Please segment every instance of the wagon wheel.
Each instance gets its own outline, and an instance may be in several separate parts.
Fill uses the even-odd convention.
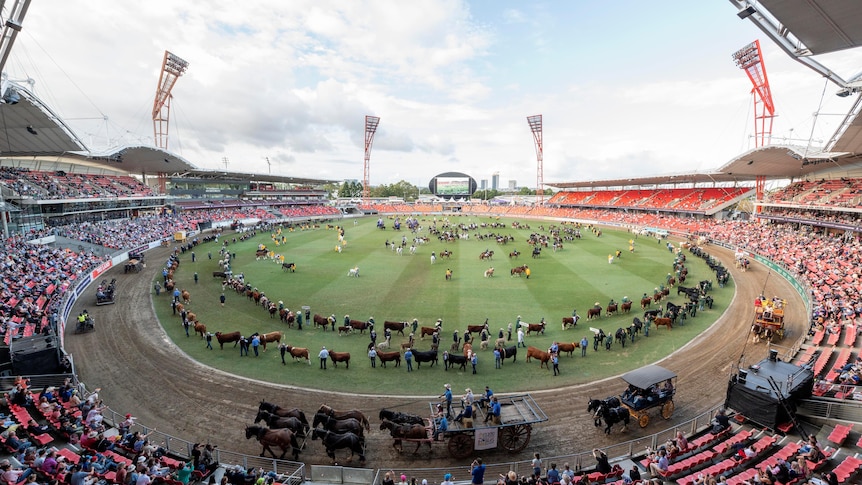
[[[666,420],[671,418],[673,414],[675,407],[674,403],[671,399],[662,405],[661,412],[661,416]]]
[[[499,443],[501,447],[511,453],[516,453],[522,451],[529,443],[531,436],[531,425],[527,424],[519,425],[509,426],[501,428],[499,432],[500,436],[500,441]]]
[[[638,416],[638,423],[641,428],[642,428],[646,427],[649,423],[649,415],[645,412],[641,412]]]
[[[455,433],[449,437],[447,446],[450,456],[461,459],[469,457],[473,452],[473,440],[472,436],[464,433]]]

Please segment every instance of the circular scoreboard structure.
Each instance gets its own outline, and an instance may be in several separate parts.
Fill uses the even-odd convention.
[[[477,189],[477,184],[475,179],[466,174],[458,172],[445,172],[437,175],[430,180],[428,187],[431,193],[439,197],[448,199],[461,198],[469,198]]]

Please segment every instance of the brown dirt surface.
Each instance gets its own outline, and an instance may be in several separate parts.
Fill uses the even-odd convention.
[[[102,387],[101,395],[114,411],[134,413],[140,423],[189,441],[210,441],[221,445],[222,449],[255,455],[261,451],[255,440],[244,440],[243,428],[253,420],[259,401],[266,400],[288,407],[300,407],[310,418],[323,402],[338,410],[359,408],[371,419],[366,467],[392,469],[451,466],[460,463],[449,458],[443,444],[435,444],[432,454],[422,450],[418,456],[395,453],[388,432],[378,430],[377,413],[383,406],[426,416],[429,402],[437,396],[395,396],[343,394],[288,387],[234,376],[202,365],[188,357],[168,339],[156,318],[149,285],[169,251],[160,248],[147,253],[148,266],[142,273],[124,275],[119,267],[104,276],[117,278],[117,304],[97,307],[80,303],[73,309],[73,315],[86,307],[97,320],[96,332],[66,336],[66,350],[73,355],[79,378],[91,388]],[[513,455],[500,450],[481,453],[486,463],[529,460],[536,451],[547,457],[577,453],[650,434],[691,419],[723,401],[730,372],[745,348],[745,365],[758,362],[766,356],[766,344],[745,345],[753,316],[753,301],[759,294],[783,296],[790,302],[787,318],[789,332],[783,343],[791,346],[807,329],[807,316],[800,297],[788,282],[756,263],[746,274],[733,268],[733,253],[712,245],[705,249],[731,270],[737,291],[728,311],[711,327],[685,347],[658,363],[679,373],[674,416],[664,423],[654,410],[649,426],[643,429],[632,423],[625,432],[614,431],[609,438],[594,426],[586,411],[587,400],[620,393],[624,385],[617,377],[587,385],[531,393],[550,420],[534,426],[531,442],[523,452]],[[310,464],[331,464],[319,443],[310,440],[300,459]],[[379,388],[397,391],[397,378],[387,376]],[[83,295],[82,302],[94,302],[95,285]]]

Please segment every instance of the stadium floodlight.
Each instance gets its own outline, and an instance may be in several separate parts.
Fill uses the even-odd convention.
[[[363,201],[367,203],[370,196],[369,173],[370,175],[370,157],[373,140],[380,118],[373,116],[365,116],[365,141],[364,164],[364,170],[362,194]]]
[[[775,114],[775,108],[760,46],[758,39],[737,51],[731,56],[739,69],[745,70],[753,86],[751,92],[754,99],[755,133],[755,148],[764,146],[771,141],[772,127]]]
[[[537,158],[537,175],[536,198],[537,205],[541,205],[543,202],[543,137],[542,114],[529,116],[528,115],[527,120],[533,135]]]

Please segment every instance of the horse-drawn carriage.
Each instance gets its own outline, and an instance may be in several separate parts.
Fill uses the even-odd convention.
[[[638,423],[641,428],[646,427],[649,423],[649,412],[654,409],[660,409],[660,415],[665,419],[671,419],[675,407],[673,398],[676,388],[675,380],[677,376],[674,372],[656,365],[648,365],[625,374],[621,378],[628,384],[628,388],[621,394],[620,399],[621,404],[628,409],[629,413]]]
[[[752,331],[755,341],[764,339],[770,342],[775,338],[783,339],[784,335],[784,319],[786,300],[777,297],[770,300],[760,296],[755,302],[755,321],[753,325]]]
[[[109,284],[106,280],[103,280],[96,290],[96,305],[103,305],[114,304],[116,295],[115,291],[116,279],[112,279]]]
[[[529,394],[503,396],[495,395],[500,405],[499,422],[494,424],[493,420],[485,421],[487,411],[474,402],[473,427],[466,427],[463,422],[449,421],[447,430],[439,432],[441,439],[444,439],[450,456],[462,459],[473,455],[475,450],[502,448],[511,453],[517,453],[525,449],[531,439],[532,424],[546,421],[549,419]],[[428,438],[414,441],[427,441],[431,444],[436,424],[432,418],[428,424],[429,433]],[[438,402],[429,403],[432,415],[436,413]]]

